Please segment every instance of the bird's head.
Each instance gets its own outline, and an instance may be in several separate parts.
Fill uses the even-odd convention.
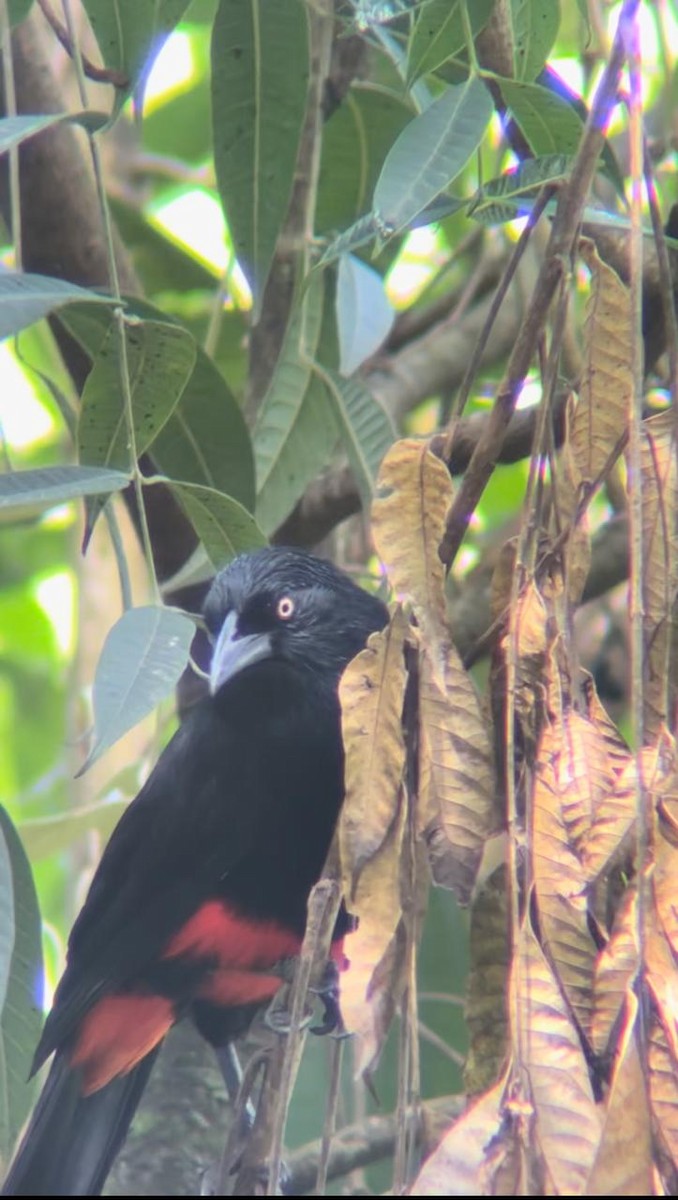
[[[204,612],[206,624],[214,642],[209,688],[213,695],[237,674],[265,660],[281,660],[336,681],[347,664],[364,645],[370,633],[383,627],[388,619],[387,610],[381,601],[361,589],[344,573],[330,563],[296,549],[272,547],[239,556],[217,576],[207,597]]]

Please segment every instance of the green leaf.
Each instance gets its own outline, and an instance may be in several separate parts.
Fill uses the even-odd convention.
[[[345,230],[368,208],[378,176],[388,151],[398,135],[412,118],[412,110],[402,99],[382,89],[354,84],[345,99],[329,120],[323,134],[315,223],[317,232],[321,234],[337,230]]]
[[[31,8],[33,0],[8,0],[8,6],[10,25],[15,26],[25,19]]]
[[[3,913],[0,937],[0,995],[2,999],[2,1013],[0,1019],[0,1089],[3,1099],[0,1109],[0,1156],[7,1161],[22,1126],[31,1108],[35,1087],[29,1076],[33,1052],[41,1031],[43,986],[40,913],[30,867],[18,836],[5,810],[0,807],[0,903]]]
[[[106,114],[89,112],[74,114],[19,115],[0,119],[0,154],[4,153],[12,147],[20,144],[44,129],[59,123],[66,122],[78,123],[92,131],[103,126],[108,119]]]
[[[267,4],[260,0],[221,0],[214,23],[212,38],[212,97],[215,167],[220,195],[239,262],[252,288],[257,311],[277,241],[289,204],[301,131],[305,115],[309,69],[309,38],[306,6],[297,0],[278,0]]]
[[[161,471],[172,478],[210,487],[234,497],[247,508],[253,509],[255,492],[253,455],[250,437],[239,405],[218,369],[201,348],[197,347],[195,365],[178,403],[151,445],[151,455]],[[88,305],[71,306],[60,318],[92,359],[98,354],[110,324],[109,316]],[[166,315],[154,306],[137,298],[129,298],[127,310],[142,318],[163,319]]]
[[[125,336],[137,457],[146,451],[173,411],[195,366],[196,345],[192,336],[178,325],[134,319],[125,321]],[[82,464],[124,469],[130,465],[130,454],[120,376],[120,347],[118,325],[114,322],[110,327],[94,361],[83,390],[78,429],[78,453]]]
[[[349,376],[368,358],[378,350],[389,333],[393,323],[395,313],[386,294],[382,277],[378,272],[353,256],[346,254],[340,257],[337,279],[336,314],[339,341],[340,375]]]
[[[514,219],[516,215],[516,203],[521,196],[531,197],[527,210],[531,208],[535,192],[547,183],[555,183],[567,177],[573,160],[570,156],[558,154],[545,156],[525,161],[515,169],[485,183],[468,209],[468,215],[485,224],[494,224]]]
[[[240,553],[266,544],[266,538],[252,515],[233,498],[210,488],[182,482],[168,481],[168,485],[186,513],[215,568],[219,568]]]
[[[53,310],[72,302],[85,300],[106,305],[114,303],[111,297],[102,296],[86,289],[59,279],[33,274],[0,271],[0,340],[16,333],[44,317]]]
[[[432,0],[421,8],[411,36],[408,54],[407,82],[409,86],[423,74],[434,71],[448,59],[455,56],[466,47],[466,36],[462,9],[467,6],[470,25],[474,37],[486,24],[493,9],[495,0],[473,0],[472,4],[464,0]]]
[[[325,280],[320,272],[311,276],[307,290],[292,312],[276,367],[258,414],[253,437],[257,482],[257,519],[266,533],[270,533],[289,513],[309,481],[326,462],[336,440],[336,431],[331,413],[328,420],[328,403],[322,385],[313,387],[312,363],[318,346],[323,318]],[[309,390],[313,391],[315,399],[309,401]]]
[[[177,610],[156,606],[145,606],[128,609],[108,633],[97,666],[93,686],[94,730],[92,748],[78,774],[82,775],[101,755],[154,709],[160,701],[172,692],[186,665],[195,627],[190,618]]]
[[[346,380],[332,370],[323,369],[321,373],[334,406],[343,445],[359,487],[365,512],[369,513],[379,466],[386,452],[395,440],[397,435],[392,419],[385,409],[359,379]]]
[[[351,252],[370,242],[380,234],[380,228],[377,218],[371,213],[362,217],[349,228],[342,233],[329,244],[319,259],[318,266],[326,266],[334,262],[343,254]]]
[[[583,121],[570,104],[552,91],[537,84],[518,82],[501,78],[497,80],[506,104],[536,157],[559,154],[575,155],[583,130]]]
[[[388,154],[375,189],[373,207],[375,214],[390,234],[401,231],[454,180],[481,142],[493,111],[493,105],[488,91],[479,79],[470,79],[462,85],[448,88],[434,103],[406,127]]]
[[[188,6],[190,0],[141,0],[82,0],[106,68],[118,72],[126,78],[126,86],[116,88],[114,114],[118,113],[127,98],[147,74],[153,59],[160,49],[166,37],[178,23]]]
[[[519,80],[532,81],[540,72],[556,39],[560,23],[560,0],[511,0],[513,31],[513,52],[515,77]]]
[[[0,475],[0,519],[6,510],[13,520],[33,516],[64,502],[84,496],[106,495],[128,486],[129,476],[122,472],[99,467],[77,466],[57,466],[10,472]]]
[[[255,501],[254,470],[252,443],[238,404],[218,369],[203,351],[199,350],[193,373],[179,403],[151,447],[151,454],[162,472],[173,479],[202,485],[233,497],[249,510],[253,510]]]
[[[179,325],[135,319],[124,324],[137,460],[146,451],[172,414],[194,368],[197,348],[193,337]],[[118,324],[113,321],[98,352],[84,386],[78,423],[77,446],[80,462],[89,465],[101,465],[120,469],[131,468],[130,449],[121,383],[120,362],[120,342]],[[88,501],[84,546],[88,543],[94,524],[103,506],[98,497]]]
[[[327,464],[338,441],[339,433],[335,415],[324,385],[319,378],[313,377],[308,383],[300,403],[296,406],[294,420],[281,444],[274,469],[257,498],[256,515],[261,528],[268,534],[272,534],[284,521],[309,485]]]

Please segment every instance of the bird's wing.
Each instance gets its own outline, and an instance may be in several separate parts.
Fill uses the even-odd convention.
[[[308,737],[318,714],[309,722],[303,695],[294,695],[294,679],[286,680],[290,702],[283,722],[267,720],[265,692],[248,712],[247,696],[226,720],[211,700],[196,707],[165,749],[144,787],[123,815],[108,844],[70,938],[67,966],[36,1054],[36,1067],[71,1036],[86,1012],[104,995],[131,986],[162,959],[168,947],[213,895],[228,893],[229,880],[234,872],[245,897],[245,914],[257,903],[254,896],[248,901],[251,877],[261,870],[261,891],[265,898],[272,875],[284,877],[286,857],[277,858],[287,826],[293,826],[305,749],[316,746],[318,736]],[[253,913],[258,920],[276,917],[276,900],[271,893],[271,912]],[[325,763],[336,778],[337,763],[325,757]],[[300,879],[298,883],[305,901],[309,882]],[[313,770],[323,775],[323,763],[314,765]],[[340,772],[334,788],[340,793]],[[295,888],[293,874],[288,886]]]

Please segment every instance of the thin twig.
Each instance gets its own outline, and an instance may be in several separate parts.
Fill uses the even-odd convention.
[[[457,420],[462,414],[467,401],[495,321],[500,308],[505,299],[535,226],[556,189],[554,184],[542,188],[510,258],[499,285],[494,295],[484,326],[476,343],[458,393],[452,408],[448,430],[443,451],[443,457],[448,458],[454,439],[454,427]]]
[[[568,181],[561,189],[546,254],[534,290],[532,298],[496,398],[484,437],[477,447],[452,506],[440,551],[443,562],[449,569],[463,538],[470,518],[493,471],[505,434],[562,272],[562,263],[569,260],[590,186],[604,142],[604,129],[617,93],[619,78],[625,54],[621,23],[635,15],[640,0],[625,0],[610,57],[594,99]]]
[[[331,1048],[331,1068],[327,1099],[325,1117],[315,1190],[316,1195],[324,1197],[327,1187],[328,1171],[333,1138],[335,1133],[337,1113],[340,1094],[344,1044],[344,1038],[338,1038],[333,1041]]]
[[[49,4],[49,0],[38,0],[38,5],[44,16],[58,40],[68,55],[74,62],[80,57],[84,74],[94,82],[112,84],[115,88],[123,90],[129,86],[129,78],[126,73],[109,68],[98,67],[80,51],[76,47],[74,40],[66,27],[61,23]]]
[[[418,1030],[420,1037],[434,1047],[457,1066],[463,1066],[465,1062],[465,1056],[457,1051],[419,1018],[418,1023]]]
[[[646,140],[644,140],[643,151],[643,164],[644,178],[652,224],[658,265],[659,287],[666,338],[665,339],[669,364],[669,383],[672,402],[677,422],[678,420],[678,328],[671,271],[667,245],[657,198],[657,194]]]
[[[630,84],[629,105],[629,146],[631,201],[631,227],[629,240],[631,332],[631,369],[633,385],[629,403],[629,441],[628,450],[630,555],[631,560],[629,599],[630,647],[630,712],[637,763],[635,778],[635,802],[637,829],[638,881],[636,919],[639,972],[645,960],[646,917],[651,901],[648,890],[651,885],[648,877],[650,837],[644,764],[640,751],[644,743],[645,687],[643,584],[643,476],[642,472],[643,410],[643,343],[642,338],[643,206],[643,144],[640,34],[636,12],[623,11],[619,22],[627,57]],[[641,1061],[645,1061],[648,1034],[646,1006],[640,1003],[638,1011],[638,1032]]]

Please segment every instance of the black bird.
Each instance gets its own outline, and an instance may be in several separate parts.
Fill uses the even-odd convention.
[[[209,696],[191,710],[112,834],[70,937],[66,967],[35,1055],[35,1071],[54,1053],[50,1072],[4,1186],[5,1195],[98,1195],[128,1128],[164,1036],[176,1021],[189,1014],[205,1038],[221,1048],[245,1030],[259,1007],[271,999],[281,983],[274,965],[298,952],[304,934],[307,898],[324,865],[343,795],[343,756],[337,686],[342,669],[387,620],[386,608],[332,565],[297,550],[272,548],[240,556],[218,575],[205,602],[205,621],[214,641]],[[338,957],[348,918],[342,912],[335,927],[333,955]]]

